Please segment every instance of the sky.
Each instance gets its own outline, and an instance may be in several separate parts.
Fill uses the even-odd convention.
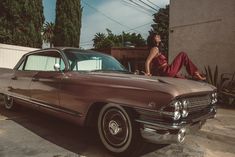
[[[148,35],[148,31],[151,29],[151,25],[153,22],[153,18],[152,14],[157,13],[152,9],[147,10],[142,9],[138,6],[130,5],[130,1],[126,0],[82,0],[81,3],[83,10],[82,22],[80,47],[85,48],[91,48],[93,43],[92,40],[97,32],[101,32],[106,33],[106,28],[110,29],[114,34],[121,34],[123,31],[133,33],[139,33],[146,39]],[[55,22],[55,10],[56,0],[43,0],[44,11],[45,21],[50,22]],[[165,7],[165,5],[169,4],[169,0],[141,0],[152,6],[156,11],[161,7]],[[137,1],[139,0],[132,0]]]

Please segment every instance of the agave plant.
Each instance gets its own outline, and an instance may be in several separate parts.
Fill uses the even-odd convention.
[[[226,88],[231,87],[232,87],[231,81],[229,81],[230,79],[229,77],[225,77],[225,76],[223,73],[220,77],[220,80],[219,77],[218,66],[216,65],[215,69],[213,72],[210,66],[205,67],[205,71],[207,80],[208,83],[214,85],[217,89],[218,94],[218,98],[220,101],[221,102],[228,103],[227,100],[227,98],[225,94],[224,95],[224,91],[225,91],[229,90]],[[232,79],[233,80],[235,76],[235,72],[233,76]],[[226,84],[224,83],[229,82]]]
[[[213,85],[216,86],[217,86],[218,76],[218,68],[217,64],[214,72],[214,74],[212,74],[212,71],[210,66],[208,64],[208,67],[205,67],[205,71],[207,80],[208,83]]]
[[[230,81],[222,88],[220,94],[221,92],[222,101],[226,103],[227,104],[235,104],[235,71],[233,74],[229,73],[225,73],[221,75],[221,78],[225,78],[227,76],[228,79],[230,75],[231,77],[232,78],[228,80]]]
[[[207,80],[208,83],[213,85],[213,86],[217,87],[218,93],[221,89],[222,90],[223,87],[226,81],[230,79],[226,77],[221,77],[221,79],[219,79],[219,75],[218,66],[216,65],[215,69],[213,72],[210,66],[208,65],[209,66],[205,67],[205,71]]]

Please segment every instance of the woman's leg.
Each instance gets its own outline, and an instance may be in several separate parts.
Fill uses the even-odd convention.
[[[189,74],[193,76],[195,75],[195,74],[198,70],[197,68],[192,62],[189,58],[187,54],[184,52],[180,52],[175,58],[172,63],[166,70],[167,74],[172,77],[175,77],[177,74],[181,69],[183,65],[185,66],[188,73]]]

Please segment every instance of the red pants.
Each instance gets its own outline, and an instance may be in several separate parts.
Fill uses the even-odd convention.
[[[183,65],[186,67],[187,73],[191,75],[192,77],[198,70],[196,66],[195,66],[189,58],[187,54],[184,52],[180,52],[175,58],[172,63],[171,65],[168,65],[161,70],[160,71],[160,75],[172,77],[177,77],[178,72],[180,71]]]

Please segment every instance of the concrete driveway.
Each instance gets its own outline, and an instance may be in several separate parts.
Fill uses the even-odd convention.
[[[1,105],[0,110],[0,157],[83,157],[81,156],[90,157],[113,157],[104,148],[99,140],[98,136],[95,131],[87,128],[81,128],[64,120],[58,119],[40,112],[29,109],[22,109],[12,112],[5,110]],[[140,150],[138,150],[142,157],[223,157],[235,157],[235,110],[218,109],[217,119],[209,120],[200,132],[187,136],[186,140],[183,144],[161,145],[155,145],[147,144]]]

